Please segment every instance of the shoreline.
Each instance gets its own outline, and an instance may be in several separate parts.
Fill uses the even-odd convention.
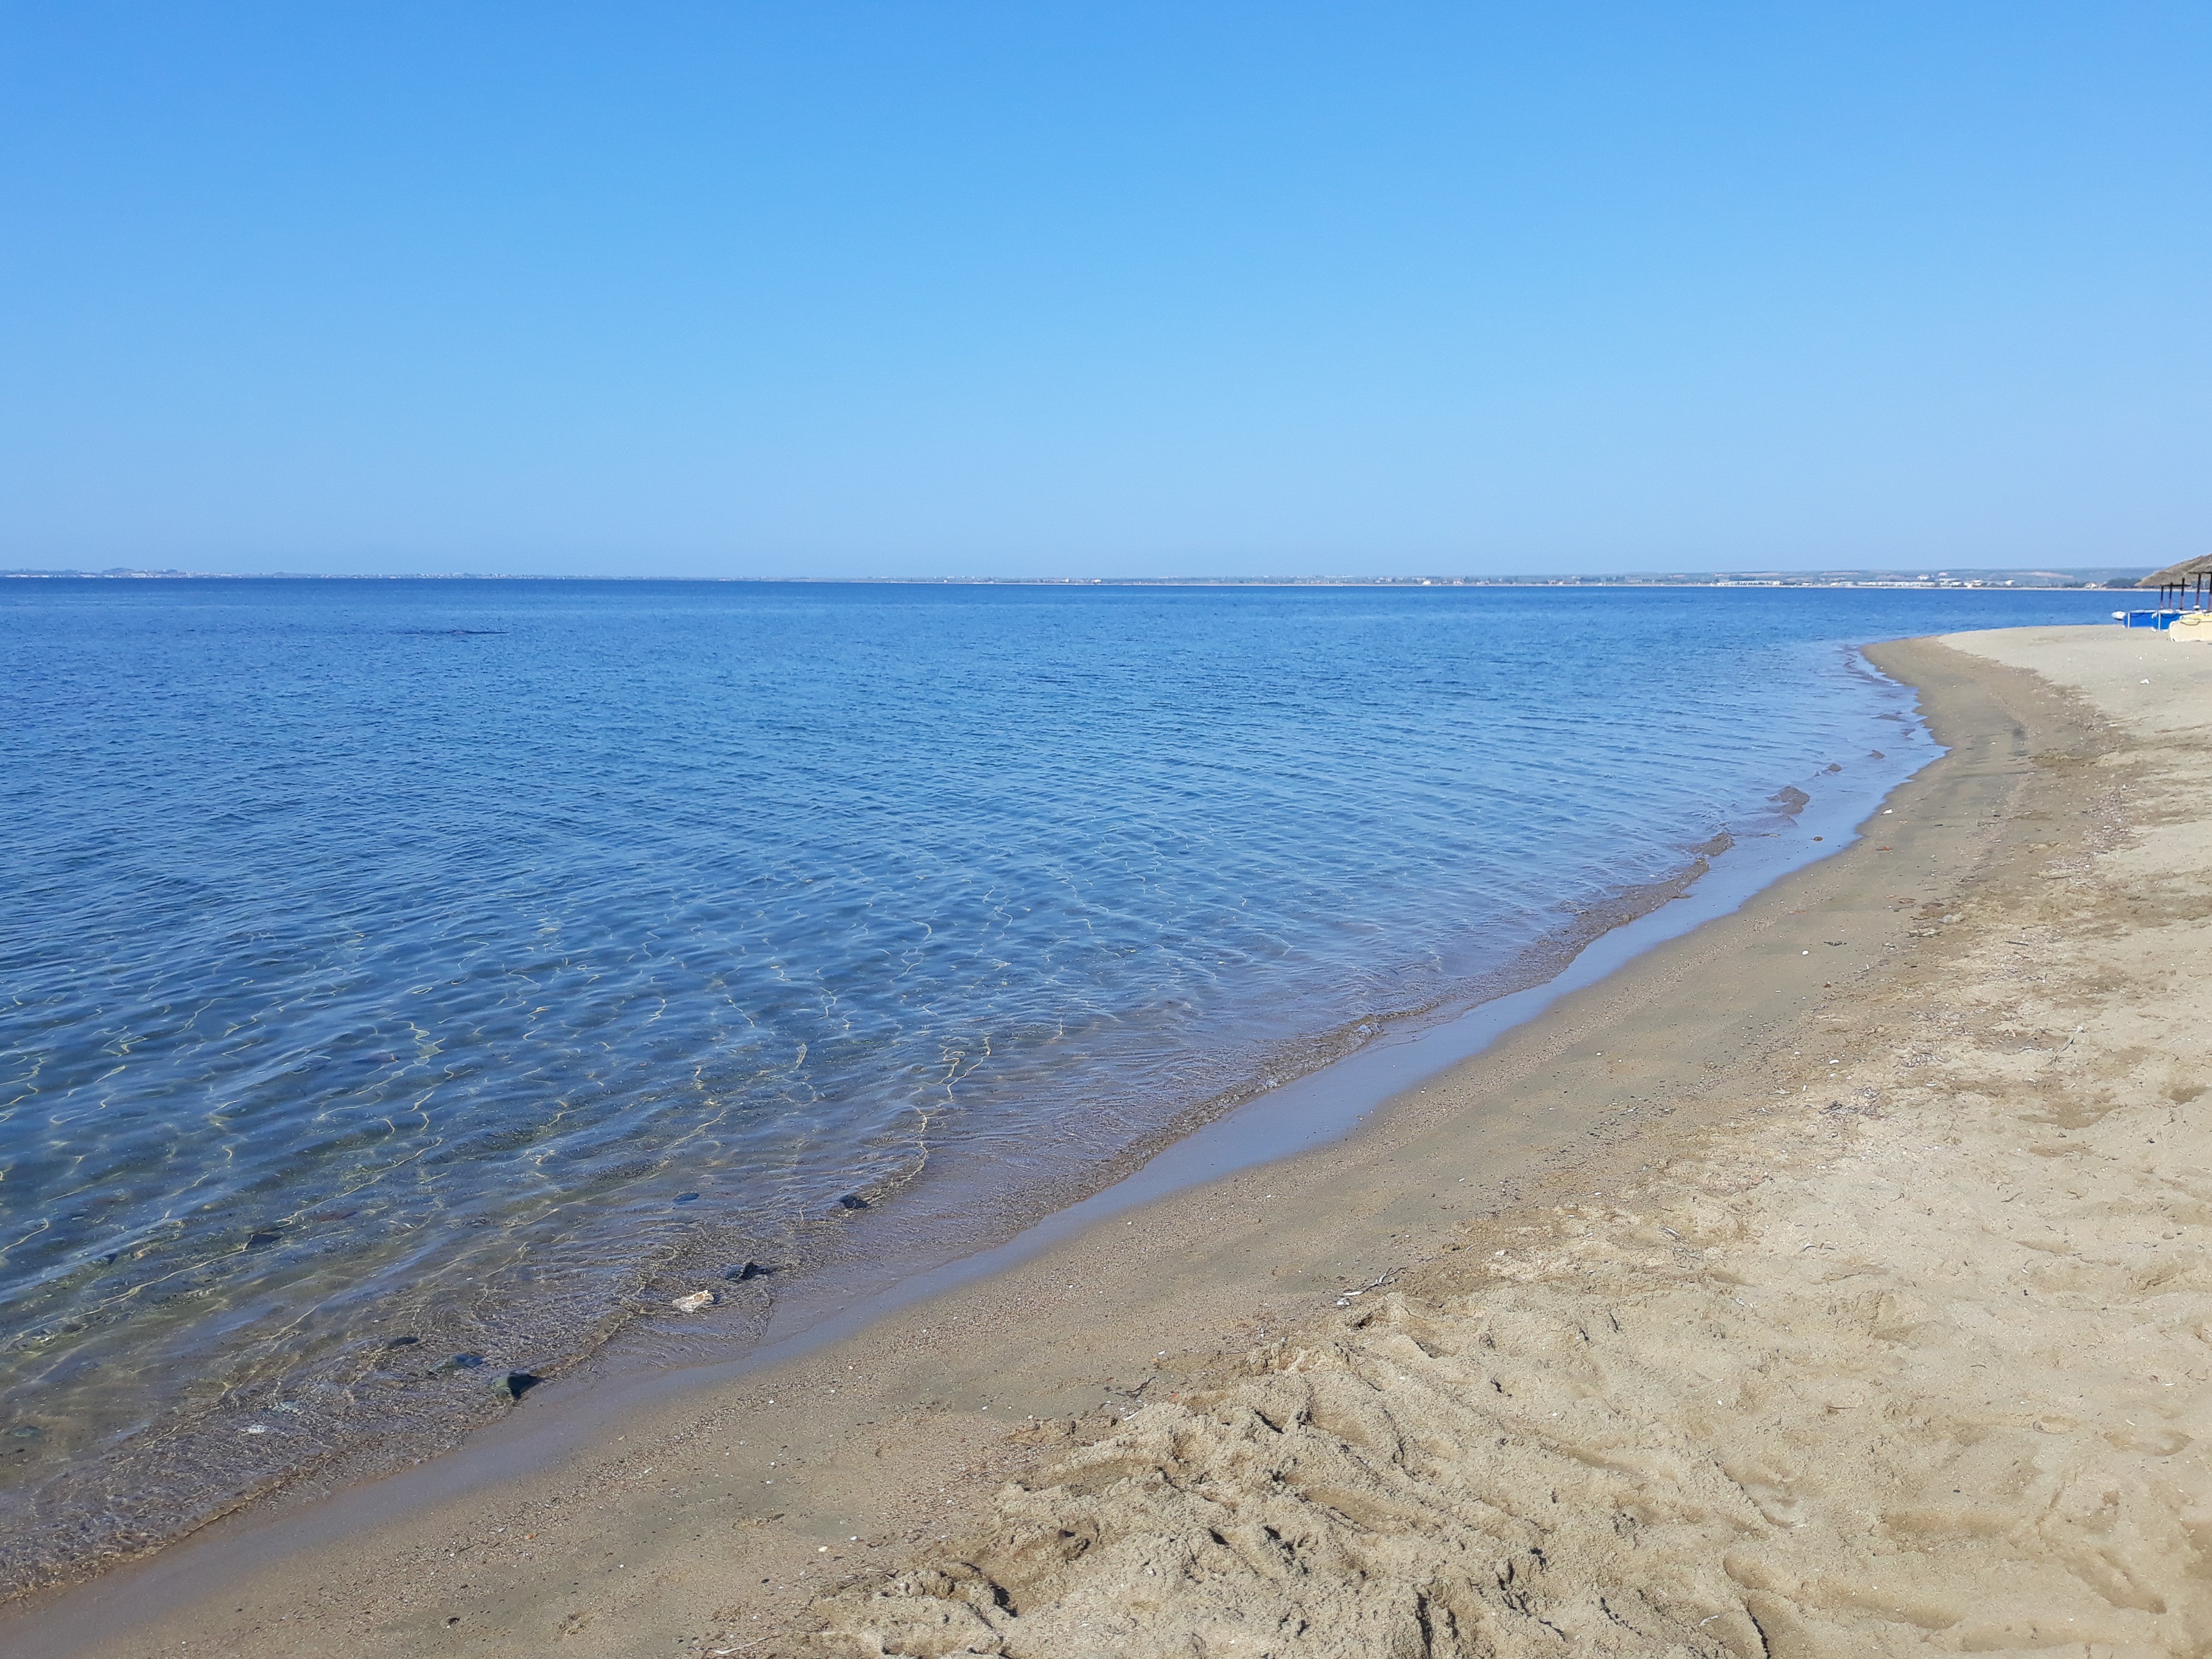
[[[577,1410],[598,1421],[673,1388],[709,1387],[808,1352],[884,1315],[1011,1266],[1103,1218],[1178,1190],[1304,1151],[1348,1133],[1388,1099],[1486,1048],[1499,1035],[1655,945],[1727,912],[1774,880],[1849,843],[1855,823],[1901,779],[1928,763],[1936,748],[1922,723],[1910,719],[1869,756],[1784,779],[1765,810],[1747,806],[1707,842],[1674,848],[1685,861],[1670,873],[1617,887],[1498,964],[1418,1006],[1370,1014],[1327,1030],[1260,1053],[1245,1080],[1173,1111],[1114,1155],[1012,1185],[972,1169],[949,1176],[933,1170],[862,1187],[867,1213],[792,1222],[779,1242],[763,1232],[744,1249],[690,1249],[661,1263],[656,1278],[678,1290],[707,1285],[733,1307],[671,1322],[661,1296],[601,1324],[612,1328],[553,1364],[526,1352],[518,1365],[532,1382],[531,1424],[565,1394],[588,1389],[596,1397]],[[124,1553],[91,1537],[91,1516],[111,1510],[58,1504],[20,1536],[78,1537],[82,1553],[42,1583],[9,1573],[0,1601],[61,1593],[305,1493],[338,1493],[376,1485],[432,1460],[458,1455],[501,1421],[483,1416],[409,1443],[364,1425],[318,1456],[204,1507],[181,1526],[143,1528]],[[758,1258],[778,1277],[737,1292],[723,1282],[729,1262]],[[958,1212],[963,1230],[916,1228],[890,1195],[918,1196],[939,1224]],[[78,1479],[97,1504],[102,1486],[145,1474],[128,1465],[92,1467]],[[477,1480],[464,1468],[432,1485],[442,1492]],[[186,1429],[204,1435],[237,1429],[203,1419]]]
[[[1957,732],[1949,788],[1899,792],[1900,829],[1951,829],[1954,861],[1923,836],[1885,833],[1890,939],[1849,886],[1798,881],[1753,978],[1708,983],[1710,993],[1771,996],[1794,942],[1828,975],[1804,1010],[1707,1064],[1692,1091],[1705,1118],[1644,1139],[1641,1164],[1443,1233],[1444,1247],[1374,1291],[1216,1364],[1189,1386],[1042,1460],[995,1492],[975,1524],[814,1601],[791,1652],[1179,1655],[1186,1652],[1528,1656],[1572,1651],[1768,1656],[2075,1651],[2106,1656],[2201,1654],[2212,1617],[2203,1528],[2211,1511],[2212,1127],[2203,1120],[2212,910],[2199,878],[2212,838],[2201,780],[2212,745],[2212,657],[2098,630],[2024,629],[1887,650],[1997,694]]]
[[[1338,1141],[1406,1092],[1473,1059],[1565,998],[1615,973],[1645,952],[1730,913],[1789,874],[1836,854],[1812,847],[1826,839],[1847,846],[1860,822],[1902,781],[1941,756],[1923,726],[1909,729],[1906,742],[1937,750],[1926,757],[1886,757],[1889,776],[1872,785],[1848,785],[1773,815],[1786,829],[1719,832],[1729,846],[1692,848],[1692,861],[1675,875],[1617,891],[1591,915],[1607,918],[1543,942],[1493,974],[1493,986],[1470,1003],[1462,995],[1404,1015],[1378,1016],[1376,1036],[1305,1071],[1291,1070],[1280,1085],[1243,1086],[1172,1118],[1103,1166],[1108,1177],[1041,1210],[1024,1201],[1017,1229],[917,1268],[903,1266],[866,1273],[850,1258],[780,1296],[755,1345],[731,1358],[635,1367],[618,1339],[589,1358],[606,1370],[590,1384],[620,1397],[624,1388],[702,1387],[801,1357],[889,1315],[1019,1265],[1042,1251],[1144,1205]]]
[[[363,1515],[362,1494],[325,1506],[280,1501],[72,1590],[33,1595],[0,1621],[10,1652],[151,1651],[189,1631],[193,1646],[289,1652],[337,1639],[389,1652],[468,1639],[468,1651],[501,1652],[543,1644],[549,1587],[578,1604],[562,1620],[580,1651],[677,1644],[684,1626],[703,1637],[740,1586],[750,1643],[763,1620],[803,1620],[823,1577],[871,1571],[929,1540],[923,1516],[976,1513],[976,1489],[1060,1446],[1110,1428],[1128,1402],[1180,1391],[1227,1355],[1407,1271],[1443,1227],[1518,1211],[1592,1182],[1615,1187],[1661,1142],[1703,1126],[1694,1087],[1747,1041],[1772,1035],[1780,1011],[1741,997],[1723,1009],[1684,1007],[1686,981],[1794,924],[1789,900],[1859,902],[1868,932],[1909,932],[1867,906],[1873,860],[1909,862],[1922,886],[1965,880],[1990,847],[1980,814],[2033,776],[2027,752],[1952,751],[1892,793],[1959,823],[1915,828],[1878,853],[1869,842],[1785,876],[1741,908],[1640,956],[1556,1005],[1469,1060],[1401,1096],[1350,1137],[1207,1186],[1184,1188],[988,1279],[903,1309],[805,1356],[702,1392],[678,1376],[663,1397],[630,1402],[617,1418],[571,1413],[566,1443],[548,1468],[498,1486]],[[1876,656],[1918,662],[1924,708],[1944,735],[2075,731],[2079,712],[2013,671],[1948,668],[1924,647],[1878,647]],[[390,1600],[395,1570],[475,1559],[447,1593],[458,1612],[410,1611]],[[1759,989],[1796,1001],[1830,987],[1841,959],[1774,961]],[[1628,1070],[1590,1047],[1602,1032],[1665,1031],[1663,1051]],[[1480,1169],[1468,1197],[1407,1172],[1449,1143],[1456,1168]],[[769,1466],[807,1471],[798,1507],[771,1510]],[[207,1574],[230,1607],[183,1607],[177,1587]],[[932,1475],[966,1465],[963,1500],[933,1505]],[[280,1616],[295,1572],[323,1586],[318,1596]],[[134,1611],[166,1606],[165,1628],[126,1635]],[[246,1565],[279,1527],[291,1535],[278,1559]],[[526,1535],[511,1539],[482,1517],[495,1510]],[[333,1531],[327,1517],[349,1504],[356,1517]]]
[[[1866,573],[1867,580],[1794,580],[1806,572],[1716,573],[1693,580],[1651,575],[1478,578],[1446,576],[1412,577],[1136,578],[1133,577],[1012,578],[966,577],[620,577],[481,573],[342,574],[158,570],[87,571],[5,569],[0,579],[99,581],[129,580],[357,582],[617,582],[758,586],[1212,589],[1476,587],[1532,588],[1820,588],[1995,592],[2034,591],[2128,592],[2103,581],[2039,581],[2016,586],[1998,570],[1974,577],[1926,580]],[[2120,572],[2118,566],[2081,572],[2108,576]]]

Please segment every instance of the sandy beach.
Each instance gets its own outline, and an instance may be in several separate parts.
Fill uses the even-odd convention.
[[[291,1494],[87,1584],[0,1609],[0,1652],[27,1655],[1231,1655],[2198,1653],[2212,1644],[2212,1480],[2199,1439],[2212,1419],[2203,1045],[2212,815],[2198,786],[2212,721],[2212,655],[2119,629],[2046,629],[1880,647],[1875,660],[1917,686],[1949,755],[1895,793],[1858,842],[1571,998],[1328,1147],[1167,1199],[779,1367],[596,1409],[587,1399],[527,1407],[460,1453],[359,1492]]]

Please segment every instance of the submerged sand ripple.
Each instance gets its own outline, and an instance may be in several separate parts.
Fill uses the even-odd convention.
[[[833,1654],[1069,1656],[2023,1653],[2184,1654],[2212,1650],[2212,1136],[2199,1109],[2212,996],[2197,969],[2212,948],[2212,805],[2198,785],[2212,711],[2209,675],[2186,720],[2166,714],[2053,797],[2092,832],[2087,854],[2053,861],[2019,891],[1928,929],[1947,934],[1940,976],[1891,975],[1850,1009],[1849,1054],[1775,1057],[1781,1086],[1613,1203],[1553,1209],[1470,1267],[1467,1252],[1354,1302],[1327,1325],[1253,1351],[1224,1383],[1153,1406],[1000,1493],[988,1526],[899,1577],[823,1602],[819,1644]],[[2072,682],[2112,704],[2124,665],[2105,647]]]

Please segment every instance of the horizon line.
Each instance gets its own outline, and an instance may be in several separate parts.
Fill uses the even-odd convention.
[[[342,572],[228,572],[115,566],[103,568],[21,568],[0,569],[0,578],[17,580],[373,581],[507,581],[863,586],[1549,586],[1589,585],[1699,586],[1858,581],[1911,587],[1958,584],[2070,582],[2091,585],[2130,576],[2135,566],[2057,567],[1962,567],[1932,571],[1879,567],[1572,573],[1560,574],[1337,575],[1322,574],[1138,576],[846,575],[613,575],[491,571]]]

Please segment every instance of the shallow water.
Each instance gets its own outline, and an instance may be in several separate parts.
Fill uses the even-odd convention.
[[[1189,589],[586,583],[23,580],[0,584],[9,830],[0,861],[0,1586],[170,1534],[288,1474],[391,1464],[509,1406],[511,1374],[551,1375],[633,1318],[727,1347],[758,1331],[775,1289],[860,1255],[941,1260],[1084,1193],[1176,1133],[1375,1037],[1528,982],[1598,927],[1695,869],[1700,848],[1787,826],[1795,796],[1886,781],[1911,747],[1911,698],[1856,661],[1852,643],[1948,629],[2102,618],[2100,593],[1549,589]],[[665,1304],[705,1285],[724,1299],[695,1322]]]

